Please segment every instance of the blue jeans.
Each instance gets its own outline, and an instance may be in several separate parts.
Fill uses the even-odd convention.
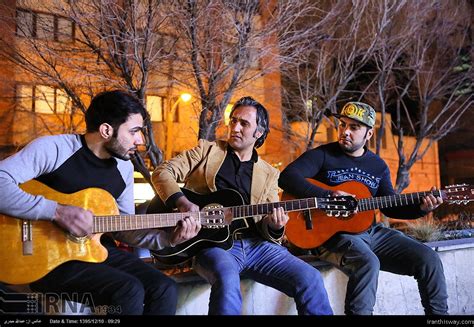
[[[332,311],[324,285],[319,271],[303,261],[289,253],[287,249],[277,244],[266,241],[259,238],[249,238],[235,241],[233,247],[228,251],[215,247],[202,250],[195,258],[195,271],[212,285],[209,306],[209,315],[241,315],[242,299],[240,288],[240,276],[250,278],[260,283],[274,288],[295,299],[297,312],[302,315],[331,315]]]
[[[337,234],[313,252],[321,259],[331,263],[339,268],[349,277],[345,303],[345,314],[372,315],[376,299],[379,270],[387,271],[396,274],[413,276],[417,280],[422,304],[426,314],[436,314],[440,315],[447,314],[447,289],[442,262],[436,252],[429,247],[411,238],[399,231],[385,227],[381,224],[372,227],[365,232],[356,235],[346,234]]]

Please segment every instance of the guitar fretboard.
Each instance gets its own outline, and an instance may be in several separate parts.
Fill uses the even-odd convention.
[[[93,229],[92,233],[99,233],[132,230],[154,228],[172,227],[176,225],[179,220],[182,220],[186,217],[193,217],[196,219],[201,219],[202,212],[193,212],[181,213],[176,213],[144,214],[142,215],[121,215],[99,216],[94,216]]]
[[[263,215],[268,214],[272,212],[274,208],[282,207],[287,212],[302,210],[307,209],[314,209],[318,208],[318,198],[307,198],[305,199],[296,199],[292,200],[269,203],[228,207],[232,212],[234,218],[240,218],[251,217],[257,215]]]
[[[400,194],[370,198],[367,198],[358,200],[358,211],[365,211],[379,209],[409,205],[418,204],[422,203],[422,198],[430,194],[432,194],[436,197],[440,196],[443,197],[443,193],[440,189],[432,192],[430,191],[412,193],[404,194]]]

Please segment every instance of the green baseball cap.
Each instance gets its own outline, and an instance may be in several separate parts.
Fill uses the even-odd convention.
[[[374,127],[375,123],[376,116],[375,111],[370,105],[360,102],[348,102],[344,106],[339,114],[334,114],[334,116],[338,118],[342,117],[346,117],[360,122],[370,127]]]

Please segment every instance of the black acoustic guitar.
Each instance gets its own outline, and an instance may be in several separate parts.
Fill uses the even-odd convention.
[[[201,210],[206,216],[208,220],[214,216],[219,217],[219,223],[204,225],[195,237],[173,247],[168,247],[158,251],[151,251],[152,255],[161,263],[169,265],[174,265],[182,263],[190,259],[203,249],[216,246],[227,250],[233,246],[233,234],[250,226],[248,219],[253,216],[264,215],[272,212],[274,208],[283,207],[286,212],[315,209],[347,215],[351,214],[356,208],[356,200],[350,197],[316,198],[298,199],[269,203],[249,205],[245,205],[242,197],[237,191],[230,189],[220,190],[206,195],[198,194],[186,189],[181,189],[185,196],[192,202],[199,206]],[[171,212],[176,209],[166,206],[156,195],[147,209],[147,214]]]

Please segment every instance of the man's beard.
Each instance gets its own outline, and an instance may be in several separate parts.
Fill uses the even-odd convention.
[[[339,145],[343,150],[344,152],[349,153],[353,153],[355,152],[364,146],[365,143],[356,143],[350,142],[349,144],[339,141]]]
[[[120,143],[117,138],[113,137],[109,142],[105,144],[105,148],[106,150],[110,155],[119,159],[127,161],[131,159],[131,155],[127,152],[132,150],[134,149],[128,149],[130,150],[125,149]]]

